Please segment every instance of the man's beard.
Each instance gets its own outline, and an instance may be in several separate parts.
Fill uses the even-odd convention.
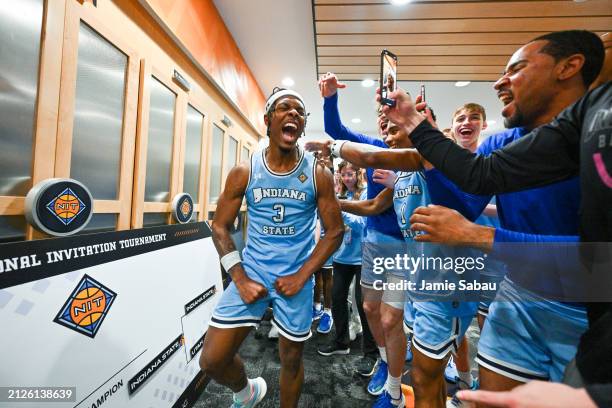
[[[515,111],[515,113],[509,117],[504,118],[504,126],[509,129],[523,126],[525,122],[525,116],[521,110],[518,106],[516,106]]]

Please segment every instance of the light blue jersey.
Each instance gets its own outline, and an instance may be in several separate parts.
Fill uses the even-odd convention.
[[[309,279],[296,295],[287,297],[276,291],[274,284],[279,277],[296,273],[310,255],[314,248],[314,236],[316,205],[315,158],[300,149],[298,165],[291,171],[282,175],[271,171],[265,161],[265,150],[254,154],[251,159],[250,175],[245,193],[249,220],[246,245],[243,251],[243,266],[248,277],[264,285],[268,291],[268,295],[248,304],[242,299],[234,282],[227,287],[216,306],[209,324],[224,329],[258,325],[267,309],[271,304],[273,311],[272,323],[283,337],[296,342],[302,342],[311,337],[313,297],[313,280]]]
[[[449,248],[435,244],[415,242],[415,238],[418,233],[410,230],[410,218],[417,207],[430,205],[431,201],[425,177],[423,172],[398,172],[394,188],[393,201],[398,223],[407,246],[407,252],[410,257],[422,257],[422,259],[435,258],[444,258],[454,255],[449,252]],[[424,309],[435,313],[453,316],[470,316],[476,314],[477,302],[469,302],[445,301],[445,299],[457,299],[452,291],[441,290],[435,291],[428,290],[426,294],[419,291],[418,288],[422,281],[434,281],[443,282],[449,274],[455,274],[453,270],[430,268],[421,268],[413,275],[406,278],[416,282],[417,290],[410,292],[410,296],[415,302],[413,306],[417,309]]]
[[[316,219],[316,190],[315,171],[316,161],[314,156],[299,149],[299,162],[291,172],[281,174],[272,171],[266,163],[264,150],[252,156],[249,181],[246,191],[248,219],[247,240],[243,255],[243,266],[249,275],[254,274],[266,282],[273,282],[279,277],[296,273],[309,257],[315,246],[314,234]]]
[[[407,243],[414,243],[414,237],[418,234],[410,229],[410,218],[415,209],[420,206],[426,206],[431,203],[425,178],[422,172],[398,172],[394,188],[393,199],[394,208],[402,235]],[[421,254],[415,254],[412,256],[417,256]]]

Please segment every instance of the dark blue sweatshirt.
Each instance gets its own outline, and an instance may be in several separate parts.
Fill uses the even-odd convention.
[[[342,124],[338,109],[338,93],[324,100],[324,124],[326,133],[336,140],[345,140],[372,145],[385,148],[389,147],[382,140],[365,135],[353,132]],[[398,226],[396,216],[393,207],[391,207],[379,215],[366,217],[366,230],[375,230],[381,233],[392,236],[400,240],[404,240]],[[372,177],[374,169],[367,168],[366,173],[368,185],[367,192],[367,198],[371,199],[377,196],[386,187],[373,181]]]

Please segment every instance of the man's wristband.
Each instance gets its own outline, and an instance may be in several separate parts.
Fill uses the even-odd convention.
[[[221,264],[226,271],[229,272],[230,268],[231,268],[242,261],[241,260],[240,255],[238,251],[234,250],[234,251],[227,254],[223,256],[220,260]]]
[[[340,155],[343,144],[347,142],[346,140],[343,140],[339,141],[334,141],[331,148],[331,153],[333,157],[337,158],[341,158],[341,155]]]

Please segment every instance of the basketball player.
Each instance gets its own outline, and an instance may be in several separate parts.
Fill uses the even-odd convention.
[[[252,328],[259,324],[267,307],[271,302],[274,314],[272,324],[280,331],[279,350],[281,364],[280,377],[280,407],[297,407],[304,376],[302,354],[304,342],[311,337],[313,294],[313,275],[340,245],[343,234],[343,227],[338,203],[334,194],[332,174],[326,168],[317,164],[315,158],[298,147],[297,140],[302,135],[306,121],[306,112],[302,97],[294,91],[276,88],[266,103],[264,120],[270,140],[269,147],[253,155],[250,161],[239,164],[230,171],[225,188],[219,199],[213,225],[213,239],[223,266],[232,277],[232,282],[223,294],[213,313],[200,360],[200,367],[217,382],[230,388],[234,393],[234,407],[254,407],[264,398],[267,386],[263,378],[248,379],[241,359],[237,354],[238,349]],[[246,198],[249,221],[247,239],[242,262],[230,235],[231,226],[239,211],[243,198]],[[314,239],[316,209],[327,233],[315,246]]]
[[[457,350],[477,308],[477,302],[441,301],[454,297],[449,293],[443,293],[410,291],[410,301],[403,291],[385,290],[381,310],[388,351],[394,350],[393,354],[388,354],[389,375],[383,393],[373,406],[377,408],[405,407],[405,402],[400,390],[400,380],[404,363],[404,353],[406,349],[405,338],[402,334],[402,316],[405,325],[412,334],[414,359],[411,375],[416,407],[441,407],[445,405],[446,395],[443,373],[451,351]],[[359,210],[355,206],[343,210],[358,210],[361,215],[377,214],[393,204],[397,219],[397,223],[407,244],[406,252],[412,256],[423,254],[428,257],[448,255],[447,250],[433,245],[424,246],[417,242],[415,233],[408,221],[416,207],[429,205],[431,201],[423,170],[431,167],[427,161],[415,159],[411,164],[412,172],[398,172],[396,180],[389,182],[375,172],[374,179],[379,180],[388,188],[372,200],[365,201]],[[412,144],[403,128],[390,121],[383,133],[384,141],[390,148],[411,148]],[[349,161],[362,162],[372,147],[364,144],[348,143],[341,148],[336,141],[336,156],[342,149],[342,157]],[[398,271],[390,271],[386,277],[387,282],[398,285],[410,277]],[[439,280],[443,271],[430,270],[424,272],[416,271],[417,281],[423,279],[427,274],[429,280]],[[400,339],[402,344],[394,345]]]

